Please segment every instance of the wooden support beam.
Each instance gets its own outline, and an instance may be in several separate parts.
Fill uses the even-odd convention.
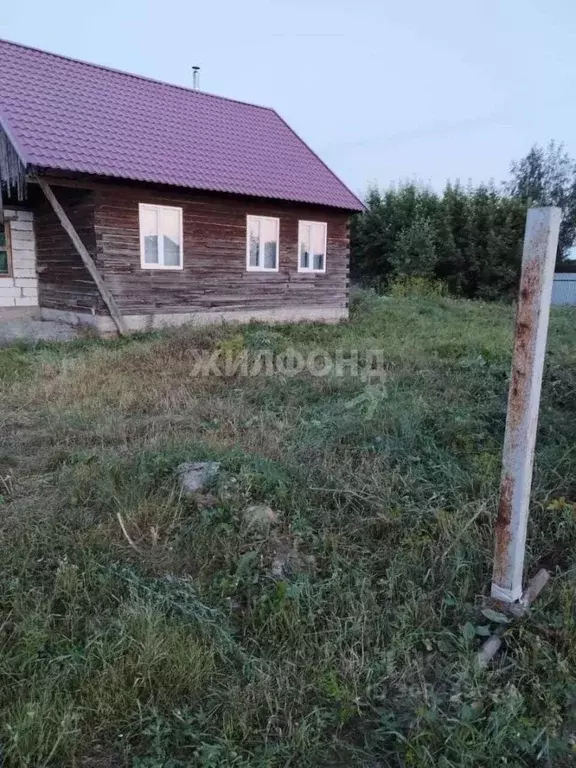
[[[57,199],[50,185],[42,177],[35,177],[34,181],[39,185],[58,218],[62,226],[72,241],[85,266],[95,283],[107,307],[120,335],[125,335],[127,331],[121,314],[113,297],[93,260],[63,208]]]
[[[515,603],[500,603],[504,608],[505,612],[515,619],[523,618],[529,611],[531,606],[550,579],[551,575],[549,571],[545,569],[541,569],[529,582],[519,602]],[[502,623],[498,628],[482,645],[477,656],[477,661],[480,667],[486,667],[500,649],[503,636],[509,627],[509,624]]]

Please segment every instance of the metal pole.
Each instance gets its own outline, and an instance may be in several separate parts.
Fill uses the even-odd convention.
[[[496,531],[495,551],[491,597],[507,602],[514,602],[522,597],[522,581],[533,462],[554,270],[562,211],[557,207],[529,208],[527,219],[523,251],[522,270],[515,328],[515,336],[503,456],[503,465]]]

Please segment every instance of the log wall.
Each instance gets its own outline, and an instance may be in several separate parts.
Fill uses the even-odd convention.
[[[123,314],[214,312],[286,309],[304,307],[324,309],[347,307],[349,279],[349,213],[335,209],[222,195],[159,189],[143,185],[90,183],[90,189],[83,188],[84,182],[62,182],[52,179],[52,188],[88,250]],[[108,314],[97,288],[47,200],[38,194],[33,201],[39,282],[39,303],[41,307],[83,313]],[[179,206],[183,209],[184,266],[182,271],[142,269],[140,260],[139,203]],[[246,271],[246,215],[274,216],[280,219],[279,272]],[[327,248],[326,273],[298,273],[298,220],[327,222]]]
[[[34,210],[34,227],[36,239],[39,303],[41,307],[78,312],[102,313],[105,308],[99,292],[70,239],[47,200],[41,195],[37,194]],[[97,257],[94,209],[94,192],[90,190],[69,189],[64,187],[54,187],[53,190],[92,257]]]
[[[122,313],[131,314],[223,311],[299,307],[325,307],[346,308],[348,299],[349,259],[348,213],[337,210],[237,197],[211,195],[189,192],[156,191],[149,188],[119,186],[96,189],[94,195],[96,261]],[[180,206],[183,210],[184,266],[182,272],[141,269],[139,231],[139,203]],[[246,218],[247,214],[273,216],[280,218],[279,272],[247,272],[246,267]],[[299,219],[327,222],[327,249],[326,274],[297,273]]]

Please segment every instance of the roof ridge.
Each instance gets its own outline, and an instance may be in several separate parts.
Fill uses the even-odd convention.
[[[106,71],[132,78],[145,81],[195,94],[199,96],[222,100],[267,111],[275,111],[273,108],[251,102],[246,101],[216,94],[157,79],[152,77],[131,72],[113,67],[84,60],[62,54],[57,53],[33,46],[13,41],[0,37],[0,44],[4,44],[27,50],[33,51],[59,59],[90,67],[97,69]]]

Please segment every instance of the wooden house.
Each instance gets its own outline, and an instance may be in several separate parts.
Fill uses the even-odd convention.
[[[71,59],[0,40],[0,189],[0,308],[33,308],[43,318],[90,325],[102,332],[137,330],[184,322],[338,320],[347,317],[349,274],[349,216],[363,205],[273,110]]]

